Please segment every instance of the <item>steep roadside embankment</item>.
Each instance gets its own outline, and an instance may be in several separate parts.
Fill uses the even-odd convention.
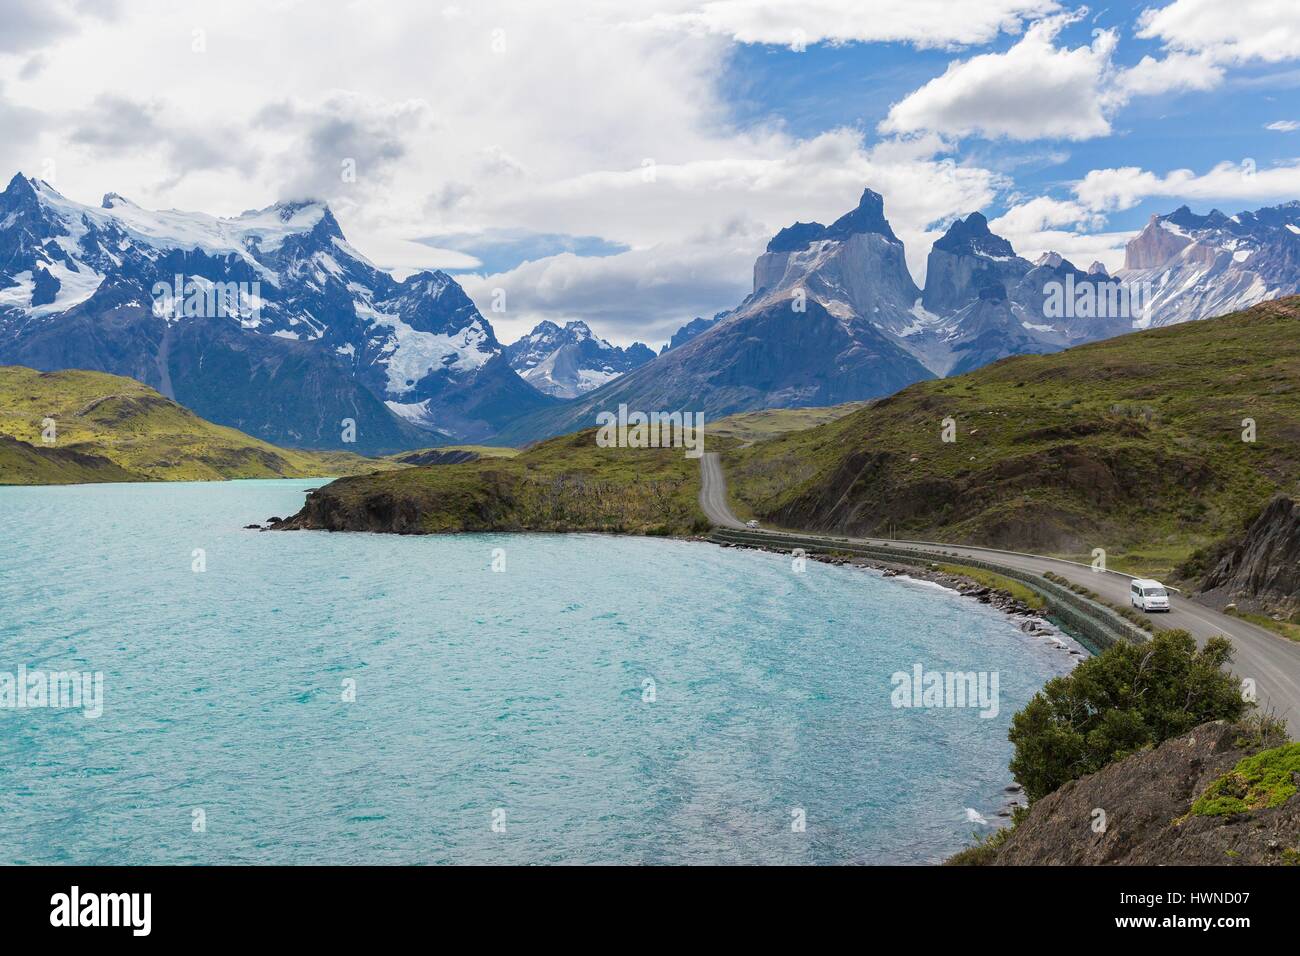
[[[1107,766],[1096,773],[1068,783],[1034,803],[995,851],[991,862],[997,865],[1259,865],[1300,864],[1300,744],[1288,745],[1278,736],[1263,736],[1253,726],[1213,722]]]

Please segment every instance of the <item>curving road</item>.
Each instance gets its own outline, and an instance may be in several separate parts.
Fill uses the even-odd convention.
[[[705,514],[714,525],[736,529],[744,529],[745,525],[731,512],[727,498],[726,485],[719,454],[705,452],[701,458],[701,486],[699,498],[700,505]]]
[[[1171,594],[1169,614],[1151,615],[1160,625],[1188,630],[1202,645],[1208,637],[1220,634],[1230,637],[1236,650],[1232,669],[1238,676],[1255,680],[1260,710],[1289,720],[1292,737],[1300,736],[1300,642],[1293,642],[1255,624],[1224,614],[1180,596]],[[1088,565],[1048,557],[973,546],[872,538],[846,538],[842,536],[813,535],[800,531],[800,535],[886,547],[892,545],[978,559],[1009,568],[1039,573],[1050,571],[1094,591],[1113,604],[1128,606],[1131,576],[1112,571],[1096,572]],[[702,457],[700,503],[707,517],[718,526],[744,529],[744,524],[730,510],[720,458],[714,453]]]

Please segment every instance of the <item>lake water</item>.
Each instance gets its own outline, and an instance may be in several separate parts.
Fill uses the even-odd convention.
[[[1049,639],[1025,635],[1010,617],[934,586],[810,562],[796,574],[788,557],[687,542],[580,535],[477,535],[413,537],[248,531],[241,526],[295,511],[312,481],[248,481],[0,489],[0,670],[103,672],[103,715],[46,707],[0,708],[0,863],[918,863],[938,861],[984,828],[968,821],[968,809],[994,820],[1009,779],[1009,718],[1049,677],[1068,671],[1071,658]],[[919,663],[928,671],[997,672],[1000,711],[990,720],[973,708],[891,707],[891,674]],[[504,551],[504,571],[493,571],[494,548]]]

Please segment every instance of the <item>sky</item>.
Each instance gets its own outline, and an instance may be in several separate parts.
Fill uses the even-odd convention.
[[[1055,250],[1085,268],[1095,260],[1118,269],[1125,244],[1151,217],[1180,207],[1231,212],[1300,198],[1300,4],[1294,0],[1165,0],[1086,7],[1041,0],[809,0],[793,3],[722,0],[407,2],[403,0],[0,0],[0,176],[23,171],[88,204],[113,191],[145,207],[233,215],[284,199],[327,200],[351,243],[375,263],[403,274],[429,267],[453,272],[507,343],[542,321],[582,320],[611,342],[660,344],[689,319],[733,307],[751,290],[753,262],[774,232],[795,221],[831,221],[855,206],[864,187],[878,191],[919,284],[931,244],[955,218],[977,210],[1027,259]]]

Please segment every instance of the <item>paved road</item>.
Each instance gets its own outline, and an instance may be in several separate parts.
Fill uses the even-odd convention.
[[[743,530],[746,526],[731,512],[727,499],[726,486],[719,455],[715,452],[706,453],[701,458],[701,488],[699,498],[700,506],[710,521],[719,526]]]
[[[1261,710],[1289,720],[1292,738],[1300,736],[1300,642],[1290,641],[1260,626],[1223,614],[1181,596],[1171,595],[1171,612],[1152,616],[1160,625],[1188,630],[1202,644],[1212,635],[1223,634],[1231,639],[1236,650],[1232,670],[1241,677],[1255,679]],[[1088,566],[1058,559],[978,547],[871,538],[849,538],[853,542],[878,546],[899,545],[914,550],[932,550],[970,557],[1016,569],[1040,573],[1050,571],[1093,590],[1114,605],[1128,606],[1131,577],[1117,572],[1095,572]],[[716,454],[706,454],[702,460],[700,504],[712,522],[726,527],[743,528],[743,523],[730,511],[720,459]]]

